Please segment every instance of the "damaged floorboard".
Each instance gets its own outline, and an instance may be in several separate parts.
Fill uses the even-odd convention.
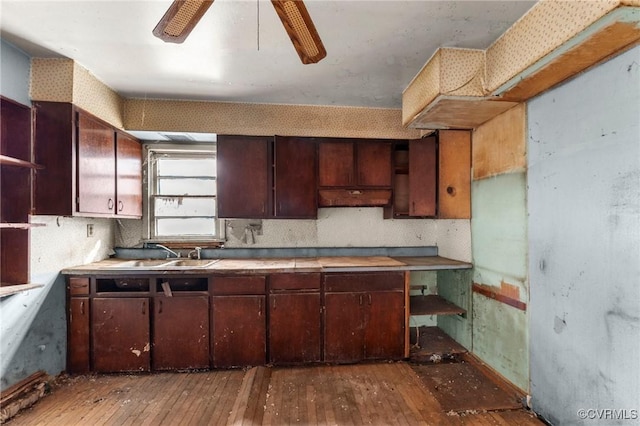
[[[389,424],[402,425],[543,425],[530,412],[513,406],[495,411],[485,411],[486,404],[473,405],[473,398],[464,397],[465,401],[460,411],[448,399],[455,398],[456,386],[467,386],[461,381],[450,380],[461,372],[450,368],[414,371],[415,366],[401,362],[334,366],[328,365],[282,368],[257,367],[246,370],[220,370],[204,372],[82,376],[69,378],[33,407],[22,412],[9,421],[8,425],[84,425],[88,424],[147,425],[174,424],[179,425],[280,425],[284,424],[331,425]],[[434,381],[440,383],[447,381],[447,392],[444,399],[432,385]],[[469,394],[470,389],[458,389],[461,396]]]

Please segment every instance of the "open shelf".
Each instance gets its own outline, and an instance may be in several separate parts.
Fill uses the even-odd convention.
[[[35,227],[42,227],[46,226],[46,224],[40,223],[0,223],[0,228],[11,229],[29,229]]]
[[[27,161],[4,155],[0,155],[0,165],[7,165],[12,166],[29,168],[36,169],[43,169],[44,167],[40,165]]]
[[[466,313],[465,309],[461,308],[441,297],[437,295],[430,295],[410,296],[410,315],[457,315]]]
[[[45,286],[42,284],[14,284],[2,283],[0,287],[0,298],[3,297],[29,290]]]

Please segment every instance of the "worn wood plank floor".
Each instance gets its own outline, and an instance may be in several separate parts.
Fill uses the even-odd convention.
[[[524,409],[495,411],[466,410],[460,413],[446,410],[408,364],[400,362],[341,366],[317,366],[290,368],[272,368],[258,367],[248,370],[222,370],[206,372],[166,373],[147,375],[106,375],[73,377],[63,383],[33,407],[17,415],[8,424],[12,426],[25,425],[221,425],[283,425],[287,424],[320,425],[537,425],[544,424]]]

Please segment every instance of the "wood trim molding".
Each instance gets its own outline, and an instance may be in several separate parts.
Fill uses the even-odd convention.
[[[472,291],[474,292],[508,305],[520,310],[525,311],[528,309],[526,303],[508,296],[501,294],[499,290],[495,291],[495,287],[474,283],[473,283],[472,287]]]

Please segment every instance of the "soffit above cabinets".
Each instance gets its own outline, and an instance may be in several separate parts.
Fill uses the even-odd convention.
[[[403,92],[403,125],[416,129],[474,128],[516,105],[529,99],[597,63],[636,44],[640,39],[640,2],[636,0],[625,0],[616,2],[578,2],[546,1],[538,3],[486,50],[441,48],[436,52]]]

